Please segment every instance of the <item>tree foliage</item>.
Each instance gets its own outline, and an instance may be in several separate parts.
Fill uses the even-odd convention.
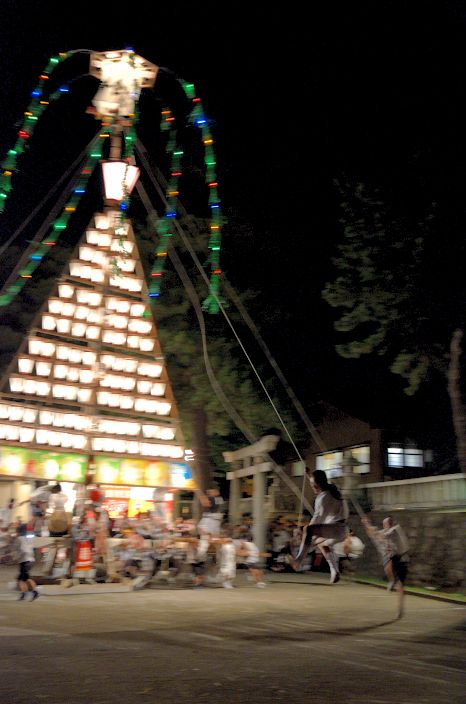
[[[436,274],[430,254],[433,238],[437,236],[435,224],[435,204],[430,205],[424,212],[410,215],[382,199],[381,194],[359,183],[354,187],[347,183],[337,183],[342,199],[343,242],[338,247],[339,255],[332,260],[337,272],[334,280],[326,283],[322,296],[327,303],[342,313],[335,323],[335,328],[344,340],[336,345],[337,352],[345,358],[356,358],[372,353],[387,357],[391,371],[407,379],[406,394],[413,394],[433,369],[446,374],[451,333],[458,322],[448,291],[432,284]]]
[[[326,283],[322,297],[332,306],[343,311],[334,327],[347,338],[335,347],[341,356],[357,358],[374,352],[387,358],[391,371],[407,380],[406,393],[413,396],[423,382],[441,373],[450,402],[452,420],[456,438],[457,459],[461,470],[466,473],[466,407],[464,401],[464,357],[461,346],[464,336],[465,293],[464,278],[464,236],[452,220],[447,206],[438,214],[433,204],[420,215],[406,204],[400,209],[359,183],[355,189],[338,183],[342,197],[344,240],[334,261],[337,272],[336,280]]]
[[[248,440],[235,424],[235,417],[231,415],[213,388],[206,370],[206,353],[216,379],[224,394],[230,407],[238,413],[255,438],[259,438],[269,426],[278,425],[277,417],[254,373],[248,365],[222,314],[204,316],[206,328],[206,350],[204,350],[199,324],[188,295],[175,270],[167,265],[160,298],[156,299],[153,309],[163,354],[166,360],[169,376],[180,413],[184,433],[188,444],[196,443],[195,416],[200,411],[205,414],[206,432],[208,447],[203,450],[209,454],[209,465],[217,469],[226,467],[221,452],[247,444]],[[182,225],[187,234],[194,249],[199,253],[205,250],[208,232],[202,221],[188,217],[183,220]],[[206,286],[181,242],[177,240],[176,245],[200,301],[204,299],[207,293]],[[154,246],[150,230],[143,228],[137,236],[144,266],[150,268]],[[264,369],[259,365],[258,371],[276,407],[283,408],[277,383],[264,373]],[[283,416],[292,436],[296,431],[296,424],[289,412],[285,410]],[[235,320],[235,312],[228,308],[228,315]],[[253,293],[247,292],[244,298],[253,298]]]
[[[226,470],[222,452],[247,444],[247,440],[213,389],[206,372],[205,357],[199,325],[188,295],[173,267],[168,266],[164,278],[162,294],[153,307],[160,342],[180,415],[183,432],[187,444],[196,446],[203,459],[205,477],[203,483],[207,483],[214,468]],[[254,437],[260,437],[266,428],[277,425],[277,417],[267,397],[245,359],[222,316],[205,315],[208,359],[216,379],[232,409],[236,410]],[[65,242],[56,247],[43,261],[36,274],[27,284],[21,293],[2,313],[0,328],[2,343],[0,354],[0,371],[4,372],[57,280],[67,266],[73,244]],[[150,272],[156,247],[150,217],[145,227],[134,222],[143,267],[147,277]],[[207,249],[208,231],[206,223],[188,215],[182,224],[195,251],[202,257]],[[296,436],[295,420],[283,407],[277,382],[269,377],[259,363],[257,370],[276,406],[280,411],[292,436]],[[207,294],[207,288],[181,241],[177,241],[176,246],[187,268],[189,276],[202,302]],[[20,254],[20,250],[11,248],[2,268],[6,276]],[[200,418],[205,438],[199,441]],[[254,298],[254,292],[245,292],[243,299]]]

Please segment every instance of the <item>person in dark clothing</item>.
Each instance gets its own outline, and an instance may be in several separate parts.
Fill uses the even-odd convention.
[[[19,556],[19,572],[17,578],[17,585],[21,593],[19,600],[24,600],[27,592],[32,592],[31,601],[35,600],[39,595],[36,582],[30,576],[29,571],[34,562],[34,555],[32,545],[27,537],[27,528],[26,524],[20,524],[17,529],[16,545]]]

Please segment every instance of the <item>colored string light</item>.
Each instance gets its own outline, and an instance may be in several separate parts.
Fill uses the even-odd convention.
[[[68,91],[67,86],[61,86],[56,92],[49,95],[45,101],[43,97],[44,88],[46,84],[57,65],[58,65],[72,54],[66,51],[50,58],[45,69],[40,75],[38,84],[31,93],[32,100],[27,109],[24,113],[22,122],[19,127],[17,134],[17,139],[13,148],[8,151],[6,156],[1,165],[3,172],[0,176],[0,213],[4,211],[7,199],[12,189],[12,184],[11,180],[13,175],[17,170],[17,165],[18,157],[24,152],[26,144],[33,134],[36,125],[43,112],[49,104],[59,98],[64,93]]]
[[[208,122],[204,114],[201,100],[196,94],[194,85],[179,78],[179,82],[187,97],[192,102],[193,106],[187,121],[201,130],[204,153],[205,177],[209,192],[208,204],[210,211],[210,236],[208,246],[210,253],[209,261],[211,270],[209,295],[203,302],[203,309],[213,314],[218,313],[219,309],[218,298],[219,300],[221,270],[220,265],[221,231],[224,220],[221,210],[221,204],[217,189],[218,185],[216,174],[216,161],[214,149],[214,141],[210,132]]]
[[[222,215],[216,173],[216,162],[213,139],[209,129],[209,124],[204,114],[201,100],[196,94],[194,85],[178,78],[180,84],[192,106],[187,122],[201,130],[204,153],[205,179],[208,190],[208,204],[210,211],[209,263],[211,272],[209,286],[209,294],[203,303],[203,309],[216,314],[219,309],[218,302],[221,272],[220,264],[221,232],[224,219]],[[183,150],[178,146],[175,119],[170,109],[166,108],[162,111],[161,131],[170,131],[165,150],[170,160],[170,174],[165,193],[166,211],[156,224],[157,244],[149,289],[150,297],[159,296],[170,240],[173,235],[173,219],[177,217],[177,199],[179,195],[179,179],[182,175],[182,164]],[[4,210],[7,198],[11,190],[11,178],[17,170],[17,160],[24,150],[42,113],[49,104],[68,91],[68,86],[62,86],[54,93],[44,96],[44,89],[55,67],[74,52],[67,52],[51,58],[39,79],[39,83],[31,93],[32,99],[19,128],[17,141],[2,164],[3,173],[0,177],[0,213]],[[0,298],[0,306],[6,305],[17,295],[51,246],[55,245],[62,231],[66,229],[69,219],[76,209],[96,162],[102,155],[101,139],[108,137],[111,130],[109,123],[102,121],[101,126],[109,128],[108,132],[101,132],[92,147],[70,199],[60,216],[52,225],[52,231],[43,239],[25,267],[21,270],[18,278]],[[124,134],[124,157],[128,164],[134,163],[134,148],[136,137],[137,113]],[[126,219],[129,206],[129,196],[124,183],[124,196],[120,206],[120,217],[122,222]]]
[[[161,130],[170,132],[165,150],[170,158],[170,176],[165,191],[166,208],[164,216],[159,219],[156,224],[157,246],[155,253],[155,260],[150,274],[149,291],[149,297],[154,298],[159,297],[163,275],[165,268],[170,240],[173,235],[173,225],[171,221],[177,216],[177,197],[179,193],[178,181],[182,173],[181,167],[183,151],[177,144],[177,136],[175,120],[169,108],[163,108],[162,113]]]
[[[19,272],[17,280],[8,287],[4,294],[0,296],[0,308],[8,305],[21,291],[28,279],[30,279],[44,257],[49,252],[51,247],[56,245],[62,232],[67,228],[69,220],[75,211],[83,194],[86,190],[87,184],[97,162],[102,158],[103,142],[99,134],[88,150],[85,167],[81,169],[79,178],[70,196],[61,213],[54,221],[51,226],[51,232],[48,232],[29,257],[29,261]]]
[[[211,270],[209,285],[209,293],[203,304],[204,310],[214,314],[219,311],[219,298],[221,270],[220,265],[221,231],[224,220],[222,215],[216,175],[216,159],[213,145],[214,141],[209,130],[208,122],[203,111],[201,100],[196,94],[194,84],[178,79],[188,100],[193,104],[187,121],[201,130],[204,153],[205,177],[209,192],[208,204],[210,211],[210,236],[208,246],[210,251],[209,262]],[[154,298],[160,295],[162,281],[170,239],[173,235],[172,226],[169,221],[177,215],[176,199],[179,194],[178,181],[182,174],[181,163],[183,152],[177,145],[175,125],[175,120],[169,108],[163,108],[161,115],[161,130],[172,130],[165,150],[171,159],[170,175],[165,192],[166,208],[164,216],[159,219],[156,226],[158,241],[149,287],[149,296]]]

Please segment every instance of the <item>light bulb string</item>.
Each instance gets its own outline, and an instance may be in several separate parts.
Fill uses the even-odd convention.
[[[48,81],[59,64],[68,58],[72,52],[65,52],[49,58],[45,68],[39,76],[39,82],[32,92],[32,100],[24,113],[17,132],[17,139],[14,145],[8,152],[1,164],[3,171],[0,177],[0,213],[4,211],[9,196],[12,190],[12,177],[18,170],[18,157],[24,153],[28,141],[32,136],[40,118],[48,106],[69,90],[65,85],[47,96],[45,90]]]
[[[0,307],[5,307],[18,295],[39,265],[43,258],[58,241],[63,231],[67,229],[68,221],[76,210],[82,196],[86,191],[87,184],[97,162],[101,159],[103,146],[102,135],[98,133],[80,155],[80,165],[74,177],[49,215],[46,219],[27,249],[0,290]],[[81,158],[84,153],[84,160]]]

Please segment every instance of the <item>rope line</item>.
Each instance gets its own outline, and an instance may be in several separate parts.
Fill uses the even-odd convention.
[[[202,341],[205,366],[212,387],[230,417],[246,438],[251,444],[257,440],[246,423],[232,406],[223,391],[216,378],[211,366],[208,354],[204,315],[197,293],[182,263],[172,246],[168,254],[189,295],[199,322]],[[299,519],[300,521],[303,511],[304,504],[311,515],[314,509],[304,496],[304,485],[300,493],[294,483],[272,457],[267,455],[268,461],[273,465],[276,472],[300,500],[301,505]],[[175,221],[179,233],[184,243],[196,264],[198,269],[203,273],[202,267],[186,236],[182,227]],[[154,213],[154,209],[142,185],[138,182],[136,187],[146,210],[150,214]],[[154,176],[143,155],[142,161],[145,169],[160,197],[164,198],[160,186]],[[249,361],[249,358],[220,302],[220,308],[227,319],[237,339]],[[299,457],[301,457],[285,425],[281,421]],[[269,399],[278,415],[270,396],[267,394]],[[138,143],[136,147],[141,157]],[[208,278],[205,283],[209,284]]]
[[[215,293],[213,293],[217,300],[220,309],[232,331],[238,343],[247,359],[271,405],[275,413],[287,435],[299,459],[303,461],[300,453],[269,393],[268,392],[257,370],[239,337],[221,301]],[[179,222],[175,219],[174,224],[186,248],[189,252],[205,283],[209,286],[210,282],[191,244]],[[136,143],[136,148],[147,173],[162,200],[165,198],[162,190],[149,165],[144,153],[140,147],[141,143],[138,139]]]
[[[34,209],[26,218],[10,237],[0,249],[0,257],[11,244],[18,236],[41,209],[45,203],[49,200],[61,184],[68,178],[69,174],[77,168],[83,160],[84,156],[89,148],[90,148],[95,138],[93,138],[73,163],[53,186]],[[36,241],[38,236],[36,236],[32,241]]]
[[[302,405],[296,396],[293,390],[287,381],[256,326],[247,311],[243,303],[225,275],[222,275],[223,287],[238,309],[242,317],[255,337],[255,338],[278,377],[289,396],[298,413],[305,424],[307,429],[319,447],[321,451],[327,450],[320,436],[305,411]]]
[[[12,281],[17,277],[19,271],[24,265],[25,261],[29,259],[30,254],[37,248],[41,239],[46,233],[50,227],[51,222],[55,219],[62,210],[66,202],[70,192],[74,187],[75,183],[79,180],[77,171],[80,170],[89,149],[91,149],[93,144],[99,142],[99,136],[94,136],[73,163],[71,167],[62,176],[60,180],[65,180],[68,175],[74,170],[74,174],[68,185],[62,192],[59,198],[30,242],[29,246],[25,249],[20,258],[1,287],[0,292],[0,296],[4,295]],[[48,198],[54,189],[53,187],[36,208],[42,208],[44,203]],[[14,234],[14,238],[23,230],[27,223],[23,222],[22,224]],[[29,217],[30,218],[35,214],[34,210]],[[6,246],[10,243],[11,236]],[[4,251],[3,247],[0,254]]]

